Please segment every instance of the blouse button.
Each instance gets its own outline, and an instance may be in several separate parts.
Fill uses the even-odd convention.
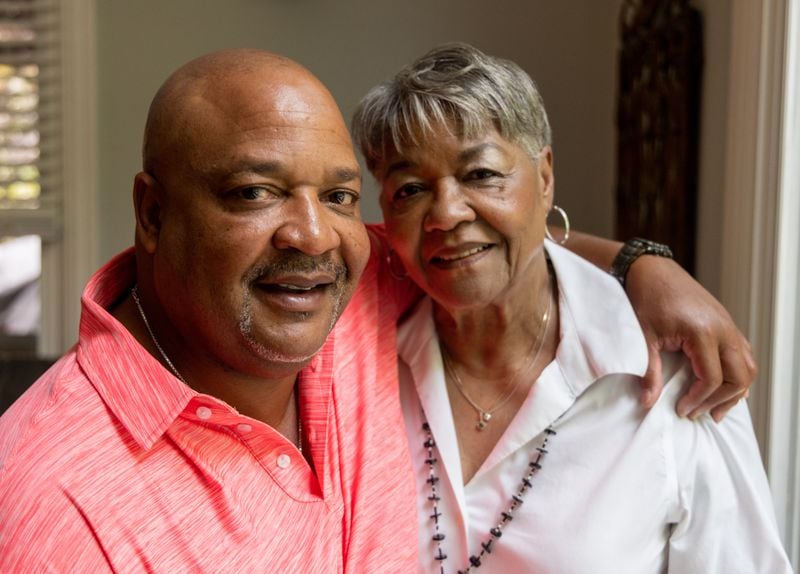
[[[279,468],[284,469],[288,468],[291,463],[291,459],[289,455],[285,454],[282,454],[277,457],[276,463]]]

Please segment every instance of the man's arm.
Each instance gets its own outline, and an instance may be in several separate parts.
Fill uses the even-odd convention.
[[[677,404],[677,414],[694,418],[709,411],[716,422],[746,394],[756,375],[757,369],[749,343],[736,326],[726,309],[706,290],[679,265],[670,259],[651,255],[643,255],[633,262],[628,270],[625,289],[640,322],[648,344],[649,360],[648,371],[643,380],[642,404],[651,407],[660,394],[663,385],[659,350],[683,351],[691,362],[695,378],[690,388]],[[571,231],[565,247],[604,270],[609,271],[622,243]],[[556,228],[551,230],[556,240],[563,236],[563,230]]]

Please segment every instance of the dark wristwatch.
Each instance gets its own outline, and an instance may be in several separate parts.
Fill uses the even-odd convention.
[[[666,245],[640,238],[633,238],[626,241],[616,256],[613,262],[610,270],[610,274],[617,279],[624,288],[628,271],[633,262],[642,255],[655,255],[672,259],[673,255],[671,249]]]

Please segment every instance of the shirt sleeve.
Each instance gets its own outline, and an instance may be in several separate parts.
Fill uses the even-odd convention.
[[[708,414],[695,421],[673,417],[672,432],[667,435],[671,441],[677,504],[673,510],[673,527],[669,544],[669,574],[702,574],[714,572],[733,574],[772,573],[791,573],[791,569],[778,532],[773,504],[748,409],[745,401],[740,401],[718,425]],[[682,389],[690,376],[689,368],[684,366],[675,377],[682,380],[670,386]]]
[[[46,493],[41,491],[37,494],[30,488],[21,488],[12,493],[11,482],[7,473],[0,473],[0,557],[0,572],[41,572],[45,573],[86,572],[99,573],[112,572],[102,548],[87,522],[66,494],[55,486]]]

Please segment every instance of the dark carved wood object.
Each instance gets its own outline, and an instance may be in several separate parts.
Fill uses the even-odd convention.
[[[678,262],[692,273],[694,268],[698,167],[699,118],[702,60],[702,33],[700,13],[686,0],[625,0],[620,13],[621,50],[619,64],[619,89],[617,105],[617,145],[616,236],[623,240],[637,235],[670,245]]]

